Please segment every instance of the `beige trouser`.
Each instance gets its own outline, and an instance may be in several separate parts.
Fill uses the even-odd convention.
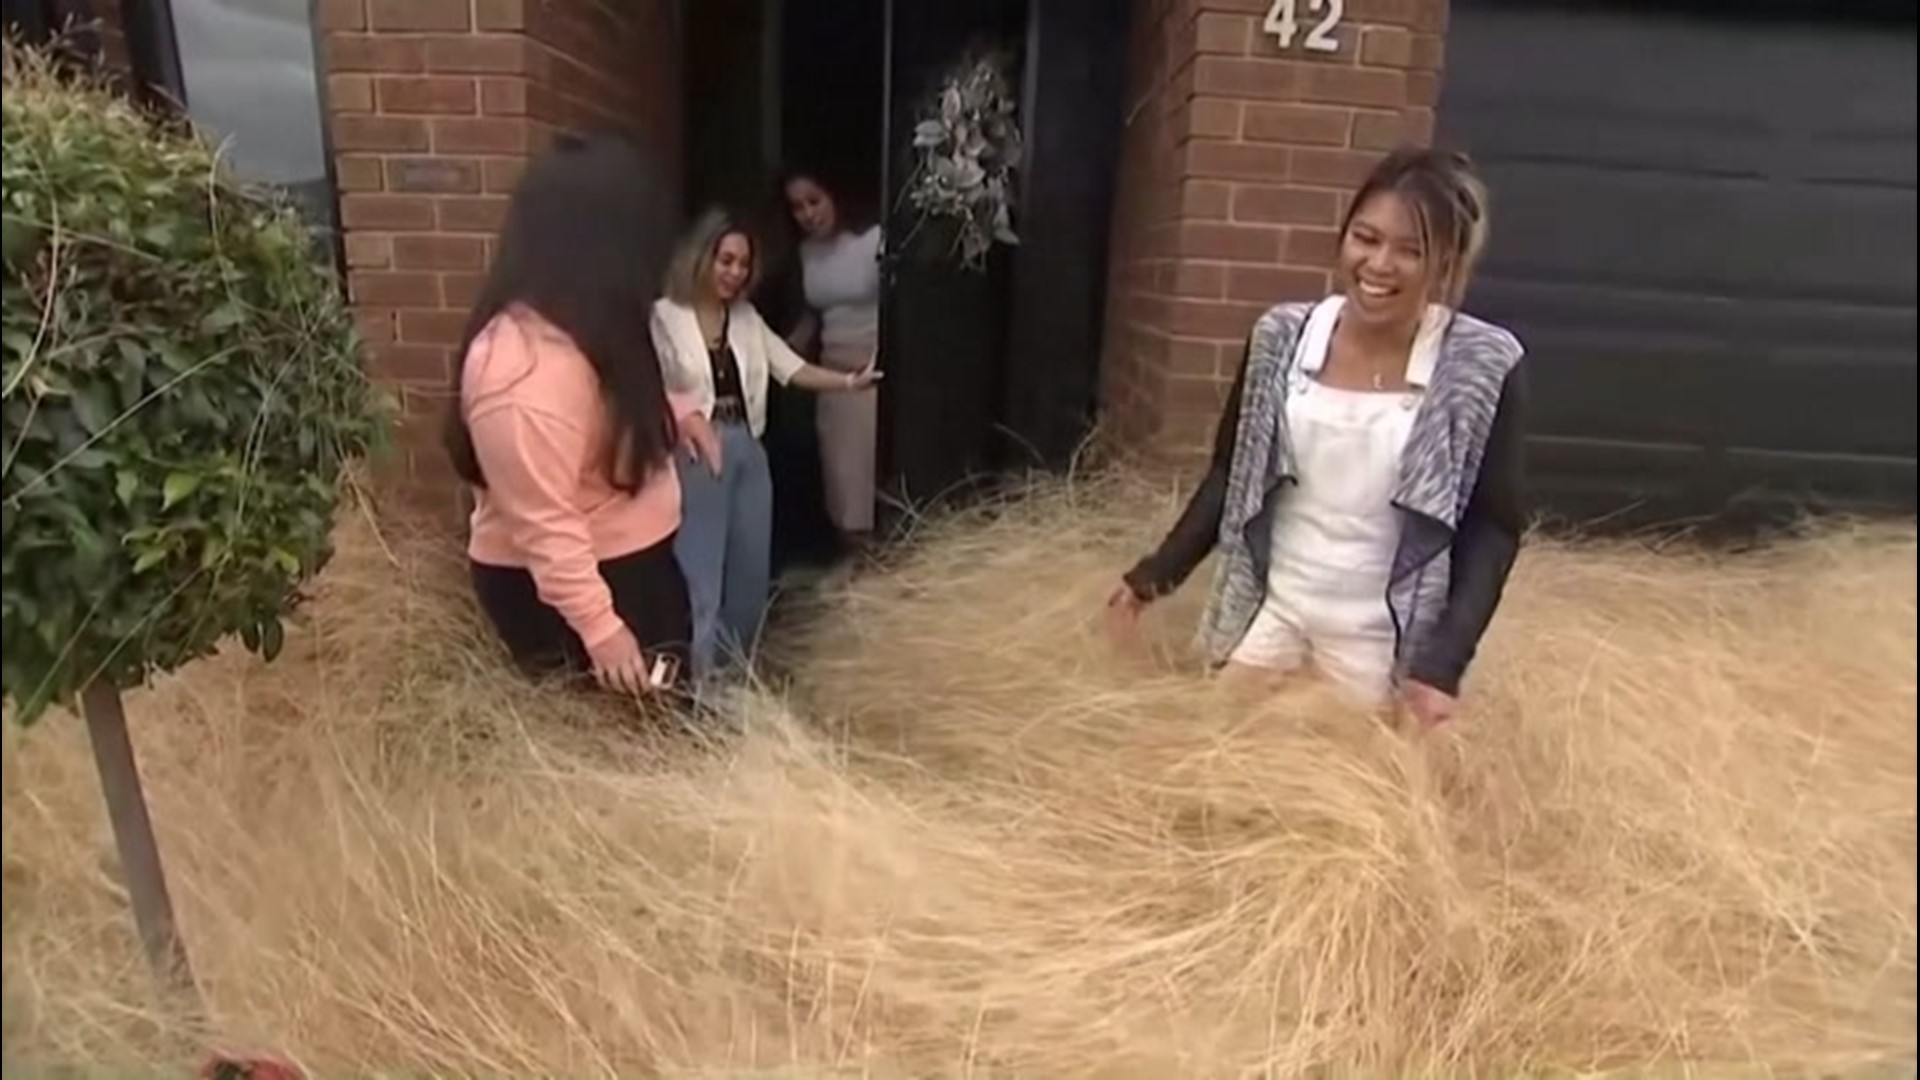
[[[873,529],[876,475],[878,389],[870,388],[856,392],[828,391],[816,397],[817,430],[820,443],[827,514],[833,525],[843,533],[866,533]],[[822,365],[837,372],[856,372],[864,369],[873,357],[870,349],[829,348],[823,349]]]

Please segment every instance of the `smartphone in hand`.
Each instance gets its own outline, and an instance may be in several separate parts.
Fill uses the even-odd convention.
[[[648,686],[654,689],[669,689],[677,684],[680,672],[680,662],[678,657],[667,653],[658,653],[654,657],[648,673]]]

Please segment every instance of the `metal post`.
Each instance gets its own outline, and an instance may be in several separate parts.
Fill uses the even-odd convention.
[[[95,683],[82,692],[82,708],[137,929],[154,970],[164,987],[194,997],[195,985],[184,944],[180,938],[127,727],[120,691],[108,685]]]

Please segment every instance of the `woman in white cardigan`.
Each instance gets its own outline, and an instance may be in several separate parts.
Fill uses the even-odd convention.
[[[806,363],[768,326],[749,300],[758,251],[749,230],[724,211],[712,210],[701,216],[679,246],[668,272],[664,297],[653,306],[652,333],[668,388],[692,395],[719,435],[720,454],[713,460],[678,457],[684,511],[674,549],[688,582],[693,618],[692,662],[697,676],[715,673],[722,648],[739,657],[755,644],[771,588],[772,483],[760,437],[765,430],[768,380],[819,392],[857,393],[871,388],[881,376],[872,367],[843,373]]]

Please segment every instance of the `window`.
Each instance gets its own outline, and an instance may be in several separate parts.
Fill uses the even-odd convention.
[[[335,195],[330,168],[309,0],[170,0],[173,28],[185,106],[192,120],[224,145],[227,159],[238,175],[280,186],[294,198],[330,248],[337,225]]]

